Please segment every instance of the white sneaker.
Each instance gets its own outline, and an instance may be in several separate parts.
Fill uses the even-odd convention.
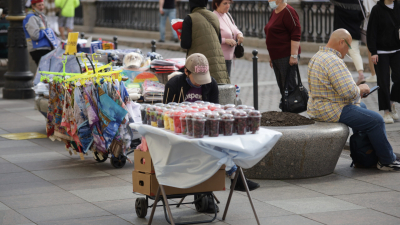
[[[383,119],[386,124],[393,124],[394,122],[393,118],[392,117],[390,112],[385,112],[383,116]]]
[[[394,120],[398,120],[399,119],[399,115],[398,114],[394,103],[393,102],[391,109],[391,116],[393,119]]]
[[[373,75],[369,76],[366,80],[365,78],[365,81],[371,83],[376,83],[377,81],[376,75],[372,76]]]
[[[386,165],[382,164],[378,161],[377,167],[379,170],[388,171],[400,171],[400,162],[396,160],[393,163],[389,164]]]

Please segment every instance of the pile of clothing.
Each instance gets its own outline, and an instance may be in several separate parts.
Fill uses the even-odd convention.
[[[158,82],[153,81],[149,80],[145,80],[143,84],[142,85],[142,95],[144,99],[145,102],[162,102],[164,93],[165,85]]]
[[[79,152],[82,160],[84,155],[89,150],[105,156],[111,153],[114,157],[118,157],[129,149],[132,140],[136,138],[134,133],[129,124],[140,120],[140,114],[139,105],[131,101],[123,82],[120,83],[117,79],[106,81],[103,79],[98,83],[87,81],[81,83],[79,81],[73,84],[54,81],[49,83],[49,96],[46,129],[48,137],[54,141],[55,139],[62,141],[66,144],[66,148],[72,155],[71,149],[75,152]]]

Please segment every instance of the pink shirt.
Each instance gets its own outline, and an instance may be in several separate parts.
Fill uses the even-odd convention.
[[[235,24],[233,24],[230,18],[227,14],[227,13],[222,14],[214,10],[213,12],[216,14],[219,20],[220,25],[221,39],[221,46],[224,56],[225,60],[232,60],[234,56],[234,50],[235,48],[225,43],[225,39],[232,39],[236,40],[238,34],[242,34],[242,33],[237,27]],[[234,35],[233,39],[232,37],[232,32]]]

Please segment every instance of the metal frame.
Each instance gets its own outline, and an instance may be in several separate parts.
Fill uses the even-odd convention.
[[[163,185],[159,184],[159,187],[156,194],[155,198],[155,202],[154,202],[148,223],[148,225],[151,225],[152,223],[156,207],[160,197],[160,192],[161,192],[164,208],[164,215],[166,210],[168,217],[165,215],[167,222],[173,225],[193,224],[196,223],[208,223],[208,221],[206,222],[197,222],[179,223],[175,223],[171,212],[170,205],[177,205],[178,208],[182,203],[185,197],[185,195],[178,204],[170,204],[168,203],[168,199],[165,191]],[[240,175],[248,197],[255,217],[258,225],[260,225],[259,219],[255,210],[251,197],[242,168],[238,167],[233,183],[231,184],[229,196],[227,202],[222,219],[223,220],[225,220],[229,207],[233,192],[239,176]],[[215,208],[215,205],[214,198],[219,202],[214,196],[213,200]],[[215,217],[210,222],[214,220],[216,216],[217,212],[215,212]],[[170,220],[169,222],[168,218],[169,216]]]

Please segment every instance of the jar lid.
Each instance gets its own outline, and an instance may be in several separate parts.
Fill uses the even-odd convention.
[[[232,114],[224,114],[220,117],[225,120],[229,120],[234,118]]]
[[[244,105],[239,105],[235,108],[240,109],[245,109],[249,107],[245,105]]]
[[[164,106],[164,104],[162,103],[157,103],[153,105],[157,106]]]
[[[194,102],[200,104],[206,103],[204,101],[198,100]]]
[[[248,115],[251,117],[261,117],[261,112],[257,110],[253,110],[251,111],[250,111]]]
[[[233,113],[234,117],[247,117],[247,113],[246,112],[242,110],[237,110],[239,111],[236,111]]]
[[[173,116],[174,115],[175,116],[179,116],[183,114],[184,112],[184,110],[174,110]]]
[[[193,120],[200,120],[205,119],[205,117],[203,113],[194,113],[192,116]]]
[[[220,117],[219,113],[215,112],[210,112],[212,113],[206,114],[208,119],[220,119]]]
[[[188,102],[184,101],[186,102],[182,102],[179,104],[186,105],[191,105],[192,103],[193,102]]]
[[[175,102],[169,102],[168,105],[174,106],[178,106],[179,104]]]
[[[226,104],[225,106],[224,104],[224,109],[233,108],[235,108],[235,105],[233,104]]]

